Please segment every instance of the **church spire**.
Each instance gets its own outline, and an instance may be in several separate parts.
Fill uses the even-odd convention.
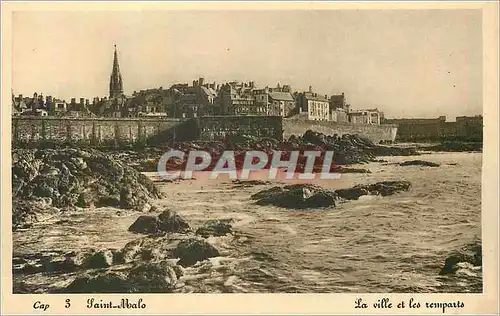
[[[114,47],[114,57],[113,64],[112,73],[110,77],[110,81],[109,92],[110,98],[115,98],[123,94],[123,84],[121,75],[119,67],[117,49],[115,44]]]

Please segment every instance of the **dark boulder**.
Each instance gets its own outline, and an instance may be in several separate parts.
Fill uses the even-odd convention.
[[[371,171],[367,169],[361,168],[349,168],[337,166],[337,167],[334,168],[333,167],[331,171],[337,173],[371,173]]]
[[[400,166],[417,166],[434,167],[438,167],[441,165],[436,163],[420,160],[410,160],[412,161],[407,161],[399,163]]]
[[[374,184],[367,185],[363,186],[371,195],[376,195],[387,196],[404,191],[408,191],[412,184],[408,181],[382,181]]]
[[[127,279],[131,287],[131,292],[142,293],[169,293],[175,288],[179,275],[179,269],[176,269],[174,264],[166,261],[159,262],[155,262],[141,263],[134,267],[129,273]]]
[[[224,236],[232,233],[232,227],[230,223],[231,220],[208,220],[200,227],[196,230],[195,234],[207,238],[210,236]]]
[[[99,251],[94,253],[86,260],[85,265],[87,267],[93,269],[103,268],[107,268],[113,265],[114,253],[110,250],[102,250],[104,251]]]
[[[369,192],[366,188],[360,187],[356,187],[356,186],[352,188],[343,189],[339,189],[334,192],[340,197],[340,198],[348,200],[358,200],[360,196],[367,195],[369,194]]]
[[[372,184],[366,185],[357,185],[351,188],[343,189],[339,189],[334,192],[341,198],[348,200],[357,200],[360,196],[367,195],[375,195],[388,196],[402,191],[406,191],[411,187],[411,183],[407,181],[383,181]]]
[[[178,264],[184,267],[191,266],[195,264],[196,262],[205,260],[212,257],[216,257],[220,255],[219,251],[212,245],[204,240],[192,238],[180,241],[176,247],[173,252],[174,257],[179,258]]]
[[[87,276],[80,277],[76,279],[65,288],[62,292],[71,293],[132,293],[133,289],[131,285],[125,276],[121,274],[115,273],[106,273],[108,274],[99,275],[95,277]]]
[[[159,230],[166,232],[173,233],[185,233],[190,231],[190,226],[186,220],[186,219],[181,216],[175,212],[170,210],[166,210],[158,215],[158,226]]]
[[[155,235],[159,233],[160,231],[159,227],[160,223],[159,219],[156,216],[142,215],[137,218],[137,219],[128,229],[129,231],[137,233]]]
[[[481,240],[477,239],[471,243],[466,245],[459,250],[453,251],[446,259],[444,265],[440,271],[439,275],[453,274],[458,271],[461,263],[468,263],[475,267],[482,266],[482,245]]]
[[[128,242],[120,251],[116,252],[114,260],[118,263],[129,263],[134,261],[149,260],[153,257],[151,249],[154,241],[152,237],[144,237]]]
[[[263,205],[272,205],[280,207],[297,209],[312,208],[317,208],[335,206],[336,197],[335,193],[324,189],[318,186],[309,184],[297,184],[283,187],[274,187],[257,193],[251,196],[252,198],[257,200],[256,204]]]

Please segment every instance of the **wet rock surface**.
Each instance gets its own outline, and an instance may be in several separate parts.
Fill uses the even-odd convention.
[[[483,148],[483,142],[471,142],[451,141],[448,142],[444,142],[437,145],[421,147],[420,149],[428,151],[445,152],[482,152]]]
[[[335,193],[324,189],[318,186],[310,184],[298,184],[282,187],[275,187],[261,191],[251,196],[251,198],[255,200],[258,205],[273,205],[285,208],[303,209],[306,208],[318,208],[331,206],[335,206],[335,201],[337,197]]]
[[[482,244],[480,239],[476,237],[473,241],[467,244],[460,249],[452,251],[446,258],[444,264],[439,272],[439,276],[438,279],[445,284],[452,286],[456,286],[464,283],[468,284],[467,292],[481,293],[483,289],[482,251]]]
[[[358,185],[348,189],[339,189],[334,192],[341,198],[349,200],[357,200],[360,196],[365,195],[374,195],[387,196],[395,194],[403,191],[407,191],[411,187],[411,183],[407,181],[383,181],[372,184],[366,185]]]
[[[196,230],[195,234],[200,236],[206,238],[210,236],[224,236],[228,234],[232,233],[231,219],[223,219],[221,220],[210,220],[206,221],[203,225]]]
[[[94,206],[111,206],[129,209],[140,208],[151,199],[161,198],[161,194],[149,179],[138,171],[107,155],[97,150],[89,149],[63,148],[59,149],[13,149],[12,154],[12,174],[14,209],[13,218],[15,227],[39,219],[35,214],[44,214],[32,203],[33,210],[28,211],[27,201],[43,201],[46,205],[58,208],[76,207],[86,208]]]
[[[301,136],[291,136],[288,140],[280,141],[270,138],[260,138],[249,136],[228,136],[224,141],[202,142],[198,141],[184,142],[174,142],[170,141],[157,145],[161,147],[136,150],[118,151],[114,150],[106,152],[111,156],[142,172],[148,171],[152,172],[157,171],[157,164],[161,156],[169,150],[180,150],[186,154],[194,150],[207,151],[212,157],[212,164],[205,170],[211,170],[222,153],[227,150],[234,151],[236,167],[241,169],[246,152],[255,150],[262,151],[271,156],[273,151],[289,152],[294,151],[300,151],[298,168],[303,169],[306,157],[302,154],[306,150],[314,150],[322,152],[333,151],[333,164],[342,165],[373,162],[377,156],[401,156],[418,155],[417,149],[375,144],[366,138],[356,134],[332,135],[327,135],[309,130]],[[167,170],[182,170],[187,161],[187,154],[183,159],[170,160],[166,166]],[[257,185],[260,183],[243,181],[237,185]]]
[[[407,161],[399,163],[400,166],[416,166],[433,167],[439,167],[440,165],[440,164],[432,162],[420,160],[410,160],[412,161]]]
[[[132,226],[141,231],[158,232],[160,227],[168,231],[163,231],[163,235],[155,234],[138,238],[129,242],[122,249],[88,249],[69,253],[55,252],[43,252],[30,255],[14,255],[13,260],[13,274],[18,275],[54,274],[61,275],[70,275],[71,280],[66,286],[49,289],[49,292],[60,293],[169,293],[179,286],[178,281],[183,275],[184,268],[202,264],[209,258],[220,256],[220,250],[210,242],[195,235],[186,221],[174,211],[164,210],[157,216],[141,216]],[[232,232],[231,225],[232,219],[208,220],[201,225],[197,233],[204,236],[214,238],[226,236]],[[19,282],[15,283],[14,293],[21,293],[28,290],[27,285]]]
[[[299,184],[282,187],[275,187],[261,191],[251,196],[252,199],[257,200],[256,204],[263,205],[273,205],[285,208],[297,209],[312,208],[318,208],[334,206],[340,200],[357,200],[360,196],[367,195],[375,195],[388,196],[399,192],[406,191],[411,187],[411,183],[407,181],[383,181],[367,185],[358,185],[351,188],[330,191],[316,185],[308,184]]]
[[[61,213],[60,209],[51,206],[46,202],[41,199],[37,200],[31,200],[25,201],[14,197],[12,208],[12,224],[13,230],[28,228],[32,225],[37,222],[46,220],[55,216]]]
[[[191,229],[189,225],[186,220],[175,212],[170,210],[165,210],[157,216],[145,215],[140,216],[129,228],[129,231],[137,233],[152,235],[156,235],[166,233],[188,233]]]
[[[209,258],[216,257],[220,255],[219,251],[215,247],[209,243],[207,241],[195,238],[189,238],[191,239],[184,240],[179,243],[173,253],[174,257],[180,258],[178,264],[184,267],[193,265],[199,261],[205,260]]]
[[[482,267],[482,245],[481,240],[477,239],[470,243],[466,245],[460,249],[452,252],[446,259],[444,265],[440,271],[440,275],[456,274],[460,268],[466,268],[470,266],[475,267]]]

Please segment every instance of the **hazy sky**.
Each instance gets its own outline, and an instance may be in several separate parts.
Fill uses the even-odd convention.
[[[425,117],[473,115],[482,113],[482,43],[481,10],[375,10],[281,11],[168,11],[102,12],[90,11],[68,12],[14,12],[13,17],[13,88],[15,94],[31,95],[35,92],[57,96],[66,99],[107,95],[112,64],[113,44],[117,44],[125,93],[130,94],[135,90],[162,86],[166,88],[177,82],[189,82],[202,76],[207,81],[254,80],[257,86],[275,86],[277,82],[292,85],[292,89],[305,90],[312,84],[314,91],[322,94],[345,93],[353,108],[378,108],[384,111],[387,117]]]

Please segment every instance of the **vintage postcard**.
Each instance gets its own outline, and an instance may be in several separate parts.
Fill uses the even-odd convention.
[[[2,293],[2,315],[39,314],[413,314],[498,314],[498,2],[194,2],[7,2],[2,2],[2,105],[1,109]]]

